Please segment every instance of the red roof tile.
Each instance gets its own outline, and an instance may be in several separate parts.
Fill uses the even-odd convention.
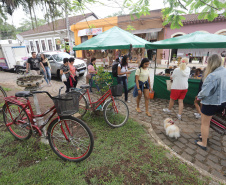
[[[51,22],[51,23],[40,26],[37,28],[33,29],[20,33],[20,35],[26,35],[35,34],[39,33],[59,30],[66,29],[66,19],[64,18],[62,19],[56,20],[55,22]],[[71,25],[75,24],[84,19],[94,14],[92,13],[87,13],[89,14],[75,16],[71,17],[69,17],[69,25]],[[53,27],[54,24],[54,29]]]

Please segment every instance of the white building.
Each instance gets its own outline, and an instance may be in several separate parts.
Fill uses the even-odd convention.
[[[54,22],[52,22],[48,24],[40,26],[34,29],[30,30],[20,33],[24,40],[24,43],[26,46],[29,54],[33,51],[37,52],[37,53],[45,51],[51,51],[60,50],[60,44],[64,44],[65,40],[69,39],[68,38],[67,33],[66,19],[64,18],[65,19],[60,19]],[[69,26],[74,24],[88,20],[88,21],[98,19],[95,14],[91,13],[88,13],[88,14],[69,17]],[[74,42],[74,34],[71,30],[70,33],[72,42]]]

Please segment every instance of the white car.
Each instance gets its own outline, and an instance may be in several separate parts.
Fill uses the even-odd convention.
[[[57,51],[49,51],[47,52],[43,52],[43,53],[47,59],[48,57],[49,62],[51,66],[51,74],[60,78],[60,68],[63,63],[63,59],[65,58],[69,58],[74,57],[68,54],[68,53]],[[86,70],[86,65],[84,61],[79,59],[76,59],[75,57],[74,66],[79,74],[79,76],[83,76]],[[41,58],[40,55],[42,53],[38,53],[40,54],[37,54],[37,58]]]

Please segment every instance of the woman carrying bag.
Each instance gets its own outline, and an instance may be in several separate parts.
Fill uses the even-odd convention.
[[[42,55],[41,53],[41,61],[45,69],[45,73],[43,70],[44,76],[44,78],[47,83],[48,87],[49,86],[53,85],[51,83],[51,68],[50,64],[48,60],[43,53]]]
[[[149,59],[147,58],[143,58],[139,67],[136,71],[135,76],[135,81],[136,83],[134,88],[133,95],[135,97],[137,97],[137,106],[136,111],[140,113],[141,112],[139,104],[142,96],[142,92],[143,92],[145,99],[145,103],[146,115],[150,117],[151,117],[151,115],[148,110],[149,98],[149,91],[152,91],[152,89],[150,85],[150,79],[148,67],[149,67]]]
[[[129,103],[131,101],[128,101],[128,89],[127,84],[128,80],[127,75],[129,75],[131,72],[128,71],[128,63],[129,57],[126,55],[124,56],[123,57],[121,64],[118,64],[118,75],[117,80],[118,84],[122,84],[124,88],[125,98],[125,102]]]

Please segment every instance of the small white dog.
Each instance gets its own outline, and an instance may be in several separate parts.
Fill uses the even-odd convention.
[[[172,138],[175,137],[177,139],[179,136],[180,138],[180,130],[178,126],[174,124],[174,123],[173,119],[169,118],[166,118],[164,121],[164,128],[166,132],[166,135]]]

